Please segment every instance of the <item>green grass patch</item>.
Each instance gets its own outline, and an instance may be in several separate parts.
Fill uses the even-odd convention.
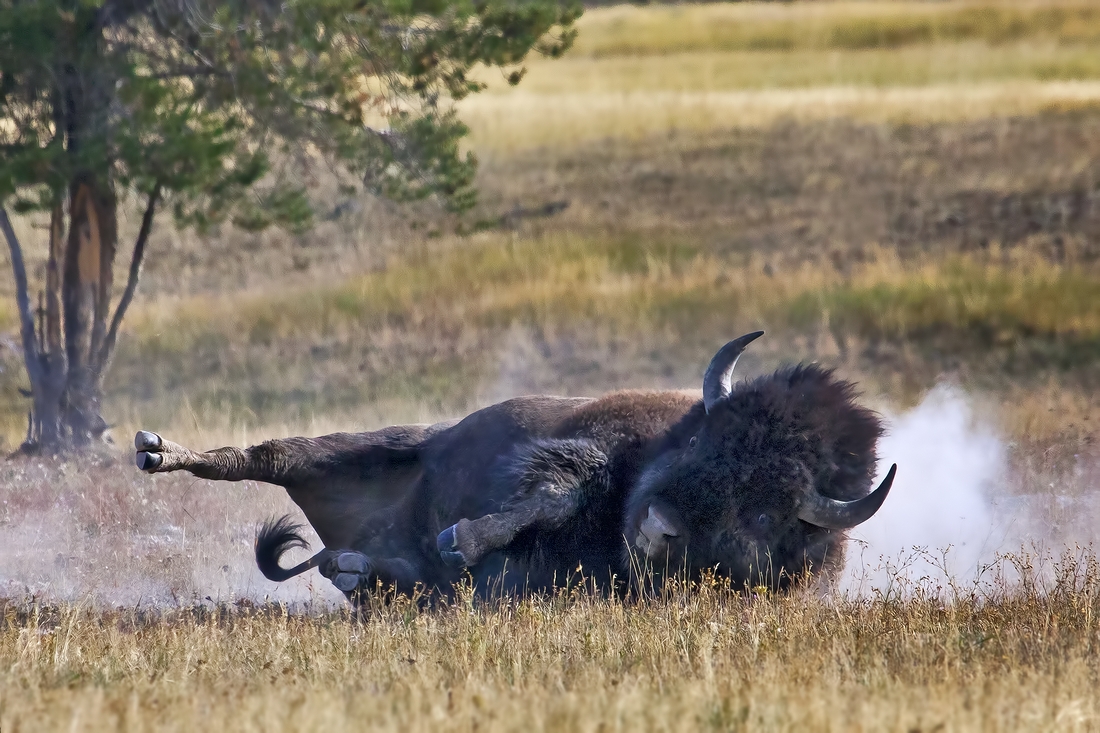
[[[1027,337],[1100,337],[1100,279],[1089,271],[1027,262],[1000,266],[963,258],[940,264],[911,265],[874,263],[847,276],[816,266],[774,277],[759,272],[757,266],[720,260],[682,241],[648,241],[639,236],[605,240],[574,235],[555,235],[529,241],[496,240],[394,264],[383,271],[333,287],[223,301],[203,310],[186,305],[174,312],[135,318],[132,343],[148,358],[165,359],[197,352],[226,352],[240,344],[275,348],[301,339],[323,341],[383,330],[425,334],[457,328],[497,329],[516,321],[567,326],[599,317],[627,328],[640,322],[679,327],[719,309],[725,316],[760,319],[798,332],[813,329],[825,319],[851,332],[875,338],[904,340],[943,330]]]
[[[1027,267],[1005,268],[958,261],[941,266],[936,272],[919,273],[898,282],[844,285],[819,292],[808,292],[794,299],[787,308],[789,325],[802,329],[820,320],[825,313],[839,329],[873,338],[896,340],[918,340],[942,332],[956,332],[980,346],[1029,338],[1100,340],[1100,278],[1083,271]]]
[[[845,275],[817,265],[770,277],[754,262],[728,262],[683,242],[632,237],[605,239],[555,235],[529,241],[492,236],[451,252],[420,255],[373,274],[338,286],[180,306],[179,310],[135,315],[111,377],[111,397],[177,415],[182,394],[199,414],[236,414],[252,425],[279,419],[307,420],[315,415],[397,398],[447,413],[464,410],[499,372],[502,345],[513,328],[563,334],[602,331],[646,343],[654,358],[674,361],[676,353],[694,353],[698,344],[720,343],[740,327],[766,326],[777,345],[826,328],[855,340],[909,345],[932,353],[946,349],[963,360],[984,361],[992,349],[1027,349],[1032,368],[1080,369],[1100,355],[1100,278],[1086,271],[1026,261],[995,265],[962,258],[943,264],[903,264],[886,258]]]
[[[613,238],[558,234],[528,240],[493,234],[443,252],[423,252],[370,275],[332,286],[183,303],[133,313],[108,382],[108,404],[160,425],[226,416],[250,426],[283,421],[304,424],[323,414],[345,414],[362,406],[393,401],[424,406],[436,415],[465,411],[501,373],[502,351],[511,333],[552,333],[593,353],[575,357],[590,370],[583,383],[613,386],[624,368],[652,374],[679,373],[688,357],[728,338],[732,332],[759,326],[770,330],[769,347],[777,358],[805,358],[784,345],[826,329],[847,339],[909,347],[933,360],[945,352],[964,362],[985,363],[995,351],[1015,370],[1081,370],[1100,359],[1100,276],[1083,269],[1052,266],[1027,258],[993,264],[963,257],[943,263],[901,263],[885,253],[844,274],[820,264],[768,275],[758,262],[726,260],[684,240],[636,235]],[[606,355],[619,348],[590,334],[605,333],[635,344],[630,363],[604,364]],[[19,430],[26,406],[13,398],[1,417],[9,434]],[[22,370],[6,369],[0,387],[12,396]],[[570,376],[562,374],[560,384],[568,390]]]

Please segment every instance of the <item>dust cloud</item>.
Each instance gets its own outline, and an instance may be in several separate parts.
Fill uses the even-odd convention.
[[[288,513],[301,516],[282,489],[252,482],[232,483],[204,481],[180,474],[149,476],[139,473],[126,458],[84,466],[70,462],[59,464],[29,460],[0,464],[0,598],[87,603],[97,607],[170,607],[200,603],[281,602],[295,608],[329,608],[343,600],[327,580],[313,572],[283,583],[274,583],[262,577],[255,565],[252,545],[258,524],[264,517]],[[320,542],[310,533],[314,546]]]
[[[1079,465],[1067,475],[1047,476],[1039,486],[1037,476],[1012,475],[1009,449],[992,424],[978,416],[968,398],[956,388],[941,386],[929,392],[918,406],[901,414],[887,415],[888,434],[879,444],[880,466],[883,474],[892,462],[899,466],[894,486],[882,509],[868,521],[851,531],[846,566],[839,588],[849,594],[971,586],[1004,564],[1006,554],[1023,554],[1049,558],[1076,544],[1087,545],[1093,537],[1091,518],[1098,516],[1092,495],[1082,483],[1083,465]]]

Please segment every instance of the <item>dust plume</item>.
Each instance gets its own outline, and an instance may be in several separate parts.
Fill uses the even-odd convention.
[[[963,588],[976,581],[1009,552],[1053,556],[1074,543],[1086,544],[1092,541],[1091,518],[1097,516],[1095,503],[1083,483],[1083,458],[1072,472],[1042,477],[1014,475],[1010,465],[1010,448],[998,435],[993,425],[979,417],[965,395],[953,387],[940,386],[931,391],[918,406],[904,413],[887,416],[888,434],[879,445],[880,467],[883,471],[896,461],[899,467],[893,490],[881,510],[872,519],[852,531],[845,572],[839,588],[853,594],[902,590],[915,587],[944,588],[952,583]]]
[[[267,516],[289,513],[301,516],[280,488],[249,482],[235,484],[199,480],[185,475],[143,476],[128,460],[121,459],[84,465],[74,462],[56,464],[31,460],[0,463],[0,597],[87,602],[97,606],[157,607],[206,602],[277,601],[296,607],[329,607],[343,599],[328,582],[313,572],[284,583],[273,583],[260,575],[253,558],[252,545],[258,523]]]

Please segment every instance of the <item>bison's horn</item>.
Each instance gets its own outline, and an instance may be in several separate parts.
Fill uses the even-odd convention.
[[[730,394],[732,382],[732,377],[737,360],[747,345],[762,335],[764,331],[756,331],[742,336],[728,343],[719,350],[713,358],[705,373],[703,384],[703,395],[706,412],[710,413],[715,405]]]
[[[864,522],[876,513],[883,503],[891,488],[897,467],[894,463],[878,488],[870,494],[860,499],[846,502],[825,497],[820,494],[809,484],[802,500],[798,515],[800,519],[810,524],[829,529],[849,529]]]

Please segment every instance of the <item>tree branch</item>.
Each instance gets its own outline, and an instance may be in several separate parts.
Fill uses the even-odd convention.
[[[101,29],[115,27],[126,23],[135,16],[146,14],[156,4],[155,0],[108,0],[101,5],[96,15],[96,27]]]
[[[187,78],[189,79],[211,77],[232,78],[232,74],[229,71],[199,67],[186,67],[170,71],[144,74],[143,78],[155,80],[169,80],[181,78]]]
[[[34,315],[30,300],[25,265],[21,246],[12,227],[5,208],[0,207],[0,227],[7,241],[11,254],[11,261],[16,287],[16,299],[20,317],[25,366],[31,382],[32,392],[37,390],[44,381],[44,374],[35,337]]]
[[[161,191],[161,182],[157,181],[149,195],[141,226],[135,243],[126,287],[117,306],[108,332],[97,357],[95,367],[101,373],[105,370],[113,353],[119,328],[137,289],[146,243],[150,233],[156,206],[159,200]]]

